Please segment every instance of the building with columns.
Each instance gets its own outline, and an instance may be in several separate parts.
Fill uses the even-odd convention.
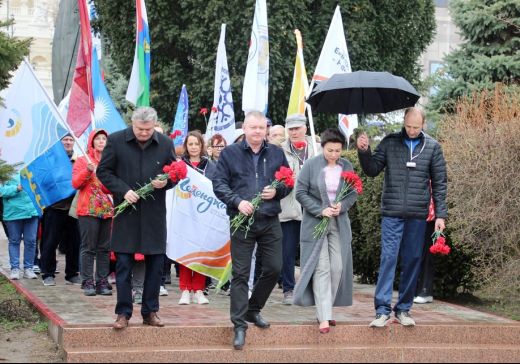
[[[52,43],[54,32],[55,19],[58,11],[59,0],[3,0],[0,9],[0,20],[15,19],[15,24],[6,30],[10,35],[19,38],[33,38],[33,40],[28,58],[35,70],[37,75],[51,96],[52,98],[52,79],[51,75],[52,53]]]
[[[427,49],[420,58],[420,62],[422,65],[422,77],[423,79],[435,73],[439,68],[443,66],[443,58],[457,48],[461,44],[462,40],[455,25],[452,21],[448,8],[449,4],[449,0],[435,0],[436,33],[434,39]]]

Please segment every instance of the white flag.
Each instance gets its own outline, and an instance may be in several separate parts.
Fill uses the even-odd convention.
[[[27,62],[23,61],[6,93],[4,105],[0,110],[0,146],[1,150],[0,158],[10,164],[21,163],[25,165],[31,162],[46,151],[67,133],[55,106]]]
[[[340,73],[348,73],[352,72],[341,14],[339,4],[336,9],[328,31],[326,39],[322,49],[314,75],[312,79],[311,91],[315,83],[329,79],[333,74]],[[337,117],[340,130],[348,137],[352,134],[354,130],[358,125],[357,115],[345,115],[341,114]]]
[[[167,244],[166,253],[169,258],[193,270],[208,276],[221,280],[225,274],[228,267],[231,263],[229,218],[226,213],[226,206],[214,194],[211,180],[189,167],[187,177],[178,183],[176,187],[167,191],[166,195],[167,217]]]
[[[246,115],[249,111],[259,111],[267,114],[268,102],[269,68],[269,45],[266,0],[256,0],[255,10],[252,30],[249,48],[248,60],[244,82],[242,104],[242,109]]]
[[[217,54],[214,90],[214,98],[213,105],[206,132],[206,140],[217,134],[222,134],[228,145],[232,144],[235,139],[235,119],[231,86],[225,43],[226,24],[222,24],[220,37]]]

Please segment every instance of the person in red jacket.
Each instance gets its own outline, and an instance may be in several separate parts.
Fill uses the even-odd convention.
[[[82,285],[85,296],[106,295],[111,295],[112,291],[109,288],[108,280],[110,260],[109,255],[111,229],[113,214],[113,203],[110,193],[99,180],[96,175],[96,170],[107,142],[108,133],[103,130],[93,130],[88,139],[88,152],[89,160],[84,156],[78,159],[74,165],[72,184],[79,191],[77,212],[81,238],[81,271]],[[96,264],[96,279],[94,282],[94,260]]]

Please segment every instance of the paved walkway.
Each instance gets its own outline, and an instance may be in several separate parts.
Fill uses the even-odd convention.
[[[111,324],[114,320],[115,294],[110,297],[99,296],[89,297],[84,296],[79,286],[70,286],[64,284],[64,256],[58,256],[58,266],[62,273],[56,275],[57,286],[51,287],[44,287],[40,279],[36,280],[22,279],[19,283],[29,294],[33,295],[44,309],[66,325]],[[213,325],[231,325],[229,318],[229,297],[212,291],[209,297],[210,304],[202,306],[197,305],[179,306],[180,293],[178,289],[178,280],[173,272],[172,285],[168,285],[169,296],[160,298],[160,317],[166,324],[186,326]],[[418,324],[425,323],[516,323],[514,321],[436,300],[433,304],[414,305],[412,313]],[[273,323],[286,323],[290,324],[315,323],[315,309],[282,305],[282,291],[276,287],[263,311],[265,318]],[[370,322],[374,317],[373,302],[374,286],[356,284],[354,288],[354,303],[352,307],[334,309],[336,321],[361,324]],[[10,269],[5,236],[0,228],[0,272],[7,275]],[[140,323],[139,306],[134,305],[134,318],[131,323]]]

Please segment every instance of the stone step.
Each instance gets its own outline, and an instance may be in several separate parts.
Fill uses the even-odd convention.
[[[260,347],[286,347],[302,345],[337,345],[360,346],[411,345],[508,345],[520,347],[520,325],[472,324],[463,324],[459,323],[449,324],[423,324],[408,328],[393,323],[382,329],[370,328],[366,325],[340,323],[327,335],[319,334],[317,325],[272,325],[270,329],[263,330],[250,326],[247,333],[247,343],[251,346]],[[147,327],[140,325],[132,325],[125,330],[115,331],[109,326],[97,326],[83,327],[64,326],[60,344],[67,351],[114,346],[122,348],[147,347],[190,347],[199,345],[229,347],[233,337],[233,330],[231,326],[166,326],[162,328]]]
[[[95,350],[86,348],[80,349],[70,349],[66,351],[67,362],[212,362],[230,363],[239,362],[289,362],[293,363],[308,362],[453,362],[520,362],[520,347],[516,345],[484,345],[480,344],[466,345],[441,344],[419,345],[404,344],[382,345],[296,345],[287,346],[273,345],[266,346],[246,344],[244,351],[234,351],[230,345],[222,346],[213,346],[200,343],[197,346],[194,342],[191,346],[161,346],[108,347]]]

